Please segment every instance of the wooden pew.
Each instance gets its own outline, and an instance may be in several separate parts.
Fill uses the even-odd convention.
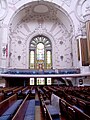
[[[4,93],[0,93],[0,102],[3,101],[5,97],[4,98]]]
[[[90,102],[83,100],[77,97],[71,95],[71,99],[72,97],[71,101],[68,102],[71,103],[71,104],[76,106],[80,109],[86,114],[90,116],[90,111],[89,113],[90,109]]]
[[[62,116],[66,118],[68,117],[67,107],[68,108],[70,106],[69,103],[68,104],[65,100],[61,99],[59,103],[60,104],[60,108],[61,116]]]
[[[66,116],[64,117],[68,120],[90,120],[90,116],[89,116],[82,111],[84,110],[82,110],[77,107],[72,105],[65,101],[66,100],[61,99],[60,104],[61,116]]]
[[[31,101],[30,99],[28,105],[25,115],[24,120],[27,120],[29,117],[29,120],[35,120],[35,110],[36,112],[35,107],[35,99],[31,99]]]
[[[56,106],[50,105],[46,105],[46,109],[48,113],[51,117],[52,119],[56,120],[60,120],[59,111],[54,107]]]
[[[28,99],[29,95],[29,93],[23,101],[16,113],[13,117],[12,120],[23,120],[24,118],[25,112],[27,108],[29,101]]]
[[[46,120],[60,120],[59,112],[54,106],[50,104],[46,105],[45,101],[44,100],[42,94],[40,96],[40,101],[42,108],[43,113]]]
[[[9,90],[11,88],[5,87],[1,88],[0,89],[0,93],[4,92],[5,90]]]
[[[22,96],[25,97],[26,97],[27,93],[28,95],[30,91],[30,88],[28,86],[23,89],[22,90]]]
[[[2,119],[7,120],[12,119],[13,116],[18,108],[22,101],[22,98],[21,100],[17,100],[5,111],[2,115],[1,117],[0,115],[0,120],[4,120]],[[6,116],[7,116],[7,119],[3,118]]]
[[[6,99],[1,102],[0,103],[0,115],[1,115],[14,103],[17,99],[17,95],[15,94],[10,97]]]
[[[53,120],[47,108],[43,98],[41,94],[40,99],[40,101],[42,109],[42,111],[43,115],[46,120]]]
[[[69,105],[67,110],[68,114],[68,118],[67,116],[68,120],[75,120],[76,118],[76,113],[74,109],[70,106]]]
[[[13,94],[16,93],[18,94],[22,92],[20,91],[24,88],[23,87],[24,86],[19,87],[13,90]]]
[[[53,92],[54,94],[58,91],[50,86],[48,86],[49,92],[51,92],[49,91]]]
[[[74,106],[73,107],[76,113],[76,119],[74,120],[90,120],[90,116],[89,116],[86,114],[81,110]]]
[[[80,109],[84,112],[86,112],[84,113],[90,116],[90,111],[89,113],[90,109],[90,102],[84,100],[74,96],[70,95],[69,95],[65,93],[64,98],[66,101],[72,105],[74,105]]]

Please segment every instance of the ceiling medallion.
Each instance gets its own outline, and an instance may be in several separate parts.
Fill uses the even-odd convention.
[[[4,19],[7,13],[7,4],[6,0],[0,0],[0,20]]]
[[[90,0],[78,0],[77,4],[76,5],[75,11],[76,17],[77,17],[79,21],[84,22],[85,22],[84,16],[90,14]]]
[[[40,4],[42,5],[36,5],[33,10],[34,12],[39,13],[44,13],[48,12],[48,7],[46,5]]]

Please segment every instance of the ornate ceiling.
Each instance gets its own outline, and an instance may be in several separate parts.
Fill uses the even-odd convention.
[[[69,17],[65,12],[64,10],[53,4],[46,2],[42,2],[38,4],[38,2],[32,2],[32,4],[27,4],[29,5],[24,6],[20,9],[19,10],[13,18],[10,23],[10,67],[17,67],[28,68],[29,58],[29,48],[30,40],[34,37],[38,35],[43,35],[47,37],[51,40],[52,44],[53,61],[53,64],[55,64],[55,67],[59,68],[60,67],[66,67],[64,66],[71,67],[72,65],[72,53],[71,51],[72,47],[72,43],[71,39],[73,35],[73,25]],[[18,60],[18,56],[20,56],[20,60]]]
[[[17,23],[23,20],[23,18],[34,18],[34,20],[36,16],[37,20],[40,15],[41,17],[40,22],[42,18],[42,22],[44,18],[44,16],[47,16],[47,19],[51,17],[51,19],[56,20],[54,19],[59,19],[64,25],[68,30],[68,33],[70,30],[70,34],[71,33],[73,26],[72,20],[71,20],[69,16],[61,7],[56,5],[49,2],[45,2],[41,1],[42,2],[37,3],[39,2],[31,2],[29,5],[29,3],[23,6],[18,10],[17,11],[13,17],[12,16],[12,21],[10,23],[11,26],[9,27],[13,29],[14,28],[15,28],[16,23]]]
[[[85,22],[85,20],[84,16],[86,15],[90,15],[90,0],[78,0],[76,6],[76,10],[75,8],[76,12],[75,10],[76,16],[77,17],[79,21],[84,22]]]
[[[1,20],[6,16],[7,12],[7,1],[5,0],[0,0],[0,20]]]

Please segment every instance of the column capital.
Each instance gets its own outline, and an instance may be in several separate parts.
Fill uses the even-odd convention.
[[[90,20],[90,1],[88,0],[86,0],[84,5],[85,7],[85,12],[84,10],[85,13],[83,17],[85,21],[86,22]]]
[[[89,14],[87,14],[83,16],[85,21],[85,22],[90,21],[90,11]]]

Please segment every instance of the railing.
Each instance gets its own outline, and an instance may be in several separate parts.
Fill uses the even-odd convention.
[[[76,68],[64,69],[60,69],[54,70],[56,69],[42,70],[43,71],[38,70],[24,69],[12,69],[0,68],[0,73],[3,74],[40,74],[38,75],[43,74],[79,74],[80,73],[80,69],[78,68],[74,69]]]

